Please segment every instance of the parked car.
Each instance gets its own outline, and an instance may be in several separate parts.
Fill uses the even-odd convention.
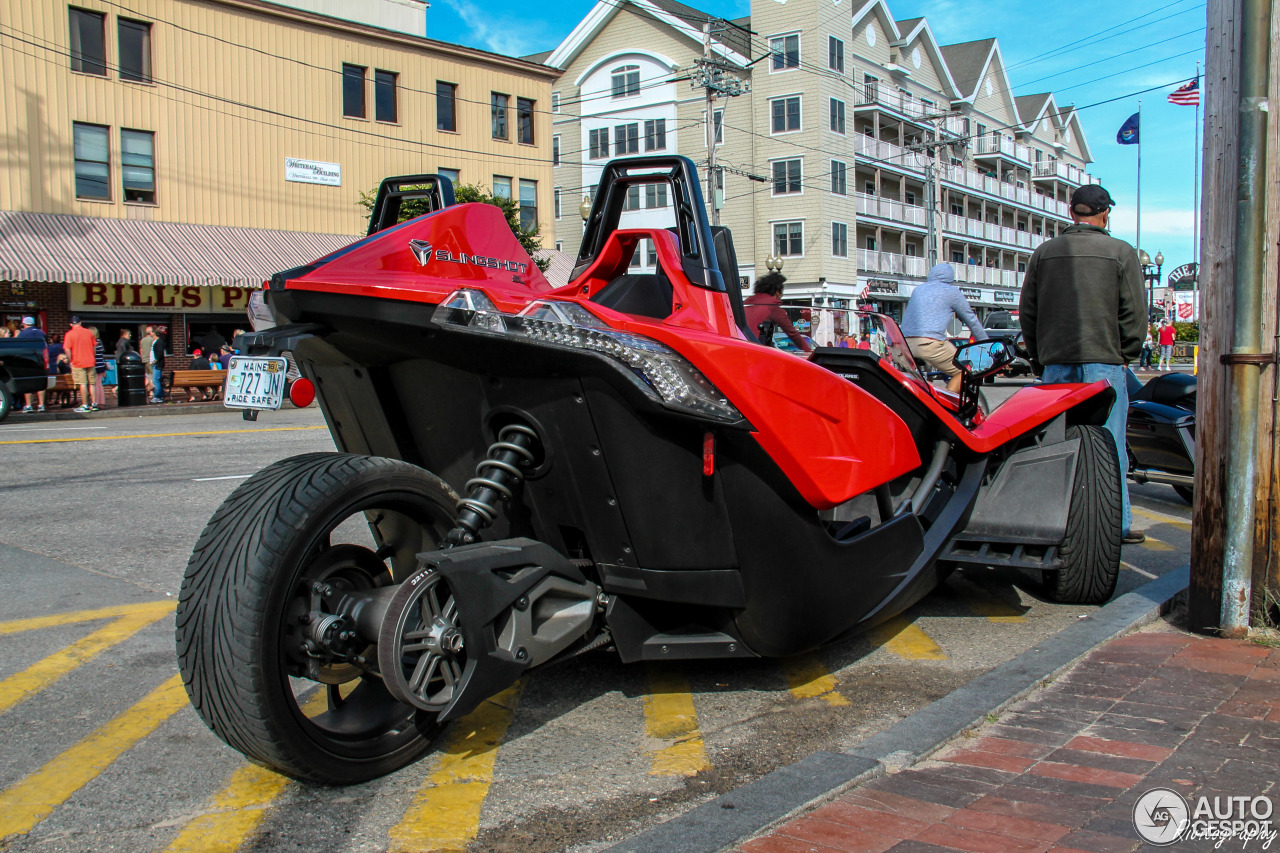
[[[10,413],[20,395],[44,390],[49,387],[50,381],[45,363],[44,346],[37,341],[20,338],[0,338],[0,421],[4,420]]]

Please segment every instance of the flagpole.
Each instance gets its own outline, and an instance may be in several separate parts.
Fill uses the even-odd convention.
[[[1136,248],[1140,251],[1142,250],[1141,243],[1141,140],[1142,136],[1141,109],[1142,102],[1140,98],[1138,101],[1138,127],[1137,156],[1137,187],[1136,210]]]
[[[1199,289],[1199,262],[1200,249],[1198,232],[1200,215],[1200,203],[1201,189],[1199,176],[1201,151],[1200,130],[1200,98],[1202,94],[1200,64],[1197,59],[1197,73],[1196,77],[1197,91],[1197,98],[1195,106],[1195,124],[1193,130],[1193,141],[1195,158],[1193,196],[1193,261],[1196,265],[1196,291]]]

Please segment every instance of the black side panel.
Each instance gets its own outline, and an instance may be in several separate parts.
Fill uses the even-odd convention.
[[[671,315],[673,308],[673,289],[669,280],[661,274],[629,274],[617,277],[592,297],[591,301],[622,313],[639,315],[661,320]]]
[[[1074,439],[1051,444],[1028,447],[1014,453],[1002,464],[993,482],[982,490],[967,525],[958,535],[963,540],[1050,545],[1060,544],[1065,534],[1079,441]]]

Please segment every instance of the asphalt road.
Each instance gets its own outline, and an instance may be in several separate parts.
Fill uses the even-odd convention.
[[[1046,604],[1031,581],[1008,571],[961,572],[913,610],[873,633],[788,661],[697,662],[678,667],[624,666],[603,649],[528,676],[517,688],[447,730],[436,753],[391,777],[345,789],[302,786],[249,765],[202,726],[176,682],[171,609],[190,548],[215,507],[243,478],[280,457],[333,448],[315,409],[266,415],[254,425],[229,414],[27,424],[19,416],[0,426],[0,682],[0,842],[13,851],[200,850],[454,850],[593,851],[819,749],[843,750],[1052,635],[1095,608]],[[1136,525],[1149,532],[1147,546],[1126,546],[1120,593],[1187,562],[1190,509],[1166,486],[1132,486]],[[1004,382],[987,391],[994,404],[1015,389]]]

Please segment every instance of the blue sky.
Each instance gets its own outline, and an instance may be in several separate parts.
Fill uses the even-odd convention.
[[[1080,118],[1096,161],[1090,168],[1119,203],[1113,215],[1113,233],[1133,243],[1135,235],[1137,147],[1116,144],[1118,127],[1142,104],[1142,245],[1153,257],[1158,250],[1166,256],[1165,273],[1192,259],[1195,108],[1168,104],[1166,94],[1195,75],[1197,59],[1203,63],[1205,14],[1204,0],[1146,0],[1136,3],[1117,3],[1112,0],[1081,0],[1072,4],[994,2],[990,0],[888,0],[895,19],[926,16],[936,37],[945,44],[995,36],[999,40],[1016,96],[1053,90],[1061,107],[1071,103],[1081,107],[1116,98],[1120,100],[1082,110]],[[594,5],[593,0],[570,0],[535,9],[515,0],[437,0],[428,13],[428,33],[434,38],[515,55],[531,53],[555,47]],[[747,0],[684,1],[711,14],[732,18],[750,14]],[[1129,94],[1155,86],[1162,88],[1141,95]]]

